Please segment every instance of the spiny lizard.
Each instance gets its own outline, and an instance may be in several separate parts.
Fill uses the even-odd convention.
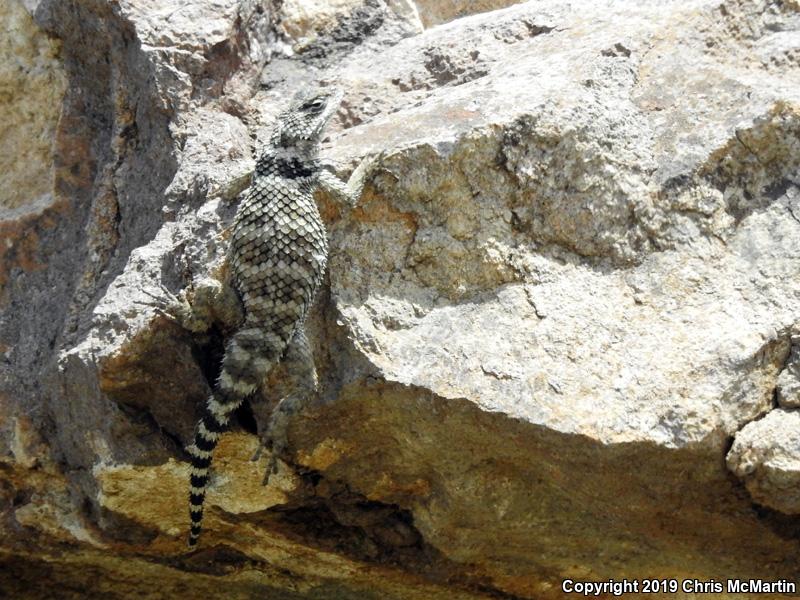
[[[236,212],[229,255],[229,282],[206,281],[195,288],[190,301],[175,299],[167,312],[188,328],[197,331],[210,328],[209,317],[225,315],[235,323],[235,331],[226,342],[221,371],[195,433],[194,444],[187,448],[191,458],[190,505],[191,529],[188,542],[191,549],[196,546],[201,530],[204,503],[213,451],[233,412],[257,389],[277,363],[284,361],[297,390],[279,401],[271,417],[263,443],[271,442],[272,450],[265,480],[276,471],[277,459],[286,448],[288,420],[317,388],[317,375],[303,323],[325,272],[328,250],[326,231],[313,197],[315,189],[322,188],[352,205],[360,198],[366,178],[376,159],[363,160],[346,184],[324,168],[318,157],[322,130],[340,105],[342,94],[337,90],[313,93],[300,93],[280,116],[269,140],[258,154],[249,192]]]

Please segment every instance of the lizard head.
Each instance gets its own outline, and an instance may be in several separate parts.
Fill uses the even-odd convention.
[[[322,132],[329,120],[338,108],[343,96],[342,91],[334,88],[309,92],[302,92],[297,94],[288,109],[281,114],[278,120],[277,142],[282,146],[287,147],[308,144],[315,144],[320,140]]]

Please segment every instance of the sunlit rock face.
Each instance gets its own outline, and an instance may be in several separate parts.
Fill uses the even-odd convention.
[[[99,595],[164,597],[223,593],[226,598],[562,598],[562,579],[654,578],[792,578],[800,557],[798,413],[800,398],[800,5],[792,1],[576,2],[430,2],[406,0],[235,1],[6,1],[0,5],[0,185],[0,596],[44,598],[56,587]],[[322,388],[309,409],[292,422],[289,451],[269,486],[260,485],[268,454],[251,461],[271,408],[292,385],[279,367],[217,447],[200,551],[186,555],[188,463],[184,450],[217,371],[226,331],[193,336],[153,308],[164,286],[176,294],[203,276],[224,276],[230,223],[253,168],[253,151],[297,88],[335,85],[345,96],[322,151],[344,179],[363,156],[381,154],[363,199],[355,209],[319,195],[331,242],[329,277],[309,322]]]

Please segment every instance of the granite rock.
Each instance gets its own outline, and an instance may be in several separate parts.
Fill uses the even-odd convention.
[[[796,357],[800,320],[800,7],[795,0],[710,0],[583,3],[549,0],[502,2],[193,0],[104,1],[11,0],[0,8],[15,32],[0,48],[23,71],[0,70],[0,113],[21,126],[2,138],[5,188],[0,225],[7,234],[0,255],[0,567],[0,593],[44,598],[55,585],[68,594],[164,597],[212,591],[234,598],[561,598],[561,580],[662,577],[796,579],[800,547],[797,491]],[[381,154],[361,204],[352,210],[321,194],[318,200],[332,240],[328,282],[309,320],[322,388],[311,409],[295,420],[278,476],[268,488],[259,485],[266,458],[250,461],[269,410],[290,384],[277,368],[217,449],[201,551],[184,555],[188,440],[218,366],[225,330],[198,335],[179,329],[154,308],[165,287],[176,294],[200,278],[224,275],[229,223],[247,183],[256,142],[298,87],[337,83],[346,95],[322,151],[344,178],[363,156]]]

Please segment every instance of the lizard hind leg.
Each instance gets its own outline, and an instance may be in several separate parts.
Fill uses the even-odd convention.
[[[280,400],[272,412],[266,431],[262,438],[262,445],[271,447],[270,457],[262,484],[267,485],[272,475],[276,473],[278,458],[282,456],[287,449],[288,441],[288,428],[291,417],[301,411],[314,396],[318,388],[318,380],[312,352],[304,330],[301,324],[297,329],[287,349],[283,362],[286,367],[288,377],[294,389],[291,393]]]

